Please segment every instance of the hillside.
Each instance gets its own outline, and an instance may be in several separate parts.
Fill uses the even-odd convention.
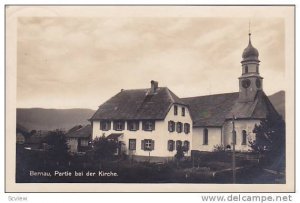
[[[54,109],[32,108],[18,108],[17,111],[17,123],[20,124],[30,130],[36,129],[37,130],[47,130],[62,129],[67,130],[79,124],[84,125],[89,124],[88,118],[89,120],[95,111],[90,109]]]
[[[85,125],[89,124],[88,119],[93,115],[95,111],[90,109],[49,109],[35,108],[31,108],[25,109],[21,108],[17,110],[17,123],[20,124],[30,130],[36,129],[37,130],[52,130],[60,128],[61,129],[68,130],[76,125]],[[270,100],[278,112],[285,118],[285,91],[280,91],[276,93],[269,96]]]
[[[280,91],[278,92],[277,92],[269,96],[268,96],[271,102],[280,115],[285,119],[285,93],[284,91]]]

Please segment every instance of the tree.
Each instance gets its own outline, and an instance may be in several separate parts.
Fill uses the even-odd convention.
[[[49,146],[49,150],[48,154],[50,159],[58,161],[65,161],[69,156],[68,150],[69,148],[67,144],[66,138],[64,132],[60,130],[57,130],[53,131],[49,131],[48,135],[45,137],[45,141]]]
[[[249,141],[250,147],[261,156],[262,156],[269,160],[272,160],[273,163],[278,162],[283,162],[285,159],[285,123],[281,116],[275,116],[267,115],[266,119],[261,120],[260,124],[255,126],[253,131],[256,135],[255,140],[251,141]]]
[[[179,162],[184,156],[184,151],[182,146],[180,145],[178,145],[176,149],[175,159],[176,158]]]
[[[113,158],[118,148],[118,142],[117,142],[113,140],[109,140],[104,136],[100,137],[96,137],[93,142],[93,157],[95,160],[99,160],[111,159]]]

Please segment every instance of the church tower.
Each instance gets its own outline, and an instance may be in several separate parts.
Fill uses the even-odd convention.
[[[242,63],[242,74],[239,78],[239,102],[251,102],[255,100],[256,93],[260,90],[262,90],[262,83],[263,79],[259,74],[259,62],[260,62],[258,58],[259,54],[258,50],[252,46],[251,39],[251,34],[249,31],[249,43],[247,47],[243,50],[241,65]]]

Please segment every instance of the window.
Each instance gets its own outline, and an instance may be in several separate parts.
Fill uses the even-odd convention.
[[[129,150],[136,150],[136,139],[129,139]]]
[[[246,64],[245,69],[245,73],[248,73],[248,66]]]
[[[178,140],[176,142],[176,150],[178,150],[181,146],[182,148],[182,141]]]
[[[174,107],[174,115],[178,115],[178,108],[175,104]]]
[[[176,128],[177,126],[176,131],[179,133],[183,132],[182,131],[182,123],[181,122],[177,122],[177,124]]]
[[[206,127],[203,131],[203,145],[208,145],[208,130]]]
[[[146,131],[151,131],[155,130],[155,121],[143,121],[143,130]]]
[[[190,124],[186,123],[184,125],[184,130],[185,134],[188,134],[190,131]]]
[[[168,140],[168,151],[174,151],[174,146],[175,142],[172,140]]]
[[[170,132],[174,132],[175,130],[175,122],[173,121],[169,121],[168,124],[168,131]]]
[[[141,146],[142,150],[146,151],[150,151],[154,150],[154,140],[148,139],[143,140],[141,142]]]
[[[100,129],[103,131],[107,131],[111,129],[111,122],[109,121],[101,121],[100,124]]]
[[[182,116],[185,116],[185,107],[182,107]]]
[[[242,145],[246,145],[247,135],[246,131],[244,129],[242,132]]]
[[[113,125],[114,129],[114,130],[119,131],[120,131],[124,130],[125,126],[125,122],[123,121],[114,121],[114,127]]]
[[[187,141],[184,141],[183,147],[183,151],[187,152],[188,150],[189,152],[189,148],[190,144],[189,141],[185,140]]]
[[[139,130],[139,121],[128,121],[127,129],[131,131],[135,131]]]

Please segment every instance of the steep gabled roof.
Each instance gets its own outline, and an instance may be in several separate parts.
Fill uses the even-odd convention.
[[[26,128],[22,125],[18,123],[16,125],[16,132],[19,133],[20,133],[26,136],[29,135],[30,135],[30,134],[27,128]]]
[[[238,98],[239,94],[238,92],[234,93],[220,94],[213,95],[194,97],[186,98],[182,98],[182,100],[188,104],[190,109],[191,114],[193,121],[193,126],[195,127],[206,126],[222,126],[225,120],[227,115],[231,110],[232,106],[234,105]]]
[[[74,128],[71,129],[66,135],[67,138],[88,138],[90,137],[92,133],[92,129],[91,125],[87,125],[82,127],[80,127],[76,129]],[[79,126],[74,126],[77,127]]]
[[[141,89],[127,90],[123,90],[101,105],[94,115],[92,116],[91,120],[129,120],[140,119],[138,120],[148,119],[163,120],[167,114],[172,104],[176,103],[179,104],[185,105],[185,103],[166,87],[158,87],[155,92],[151,94],[150,89]]]
[[[269,114],[273,116],[279,116],[278,112],[277,112],[267,96],[265,94],[263,91],[258,91],[256,95],[255,100],[252,102],[245,102],[241,103],[237,102],[233,105],[232,109],[229,113],[226,118],[232,118],[233,114],[236,118],[244,119],[242,118],[252,118],[259,119],[266,118],[266,115]]]
[[[256,95],[255,100],[251,102],[238,102],[239,92],[233,93],[221,94],[205,96],[186,98],[181,99],[188,104],[190,108],[191,113],[194,127],[213,126],[222,126],[226,119],[231,119],[233,116],[238,119],[259,119],[266,118],[266,114],[270,114],[274,116],[279,116],[279,115],[273,106],[268,98],[263,91],[258,91]]]

